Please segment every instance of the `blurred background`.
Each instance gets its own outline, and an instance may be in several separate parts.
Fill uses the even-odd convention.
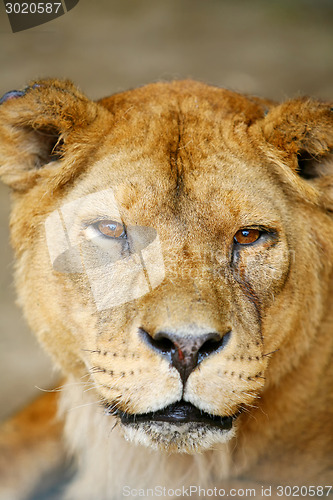
[[[0,93],[24,87],[29,80],[41,77],[64,77],[72,79],[90,98],[98,98],[153,81],[185,78],[189,77],[227,88],[280,100],[303,94],[307,94],[333,100],[333,0],[93,0],[80,0],[77,6],[65,15],[39,27],[12,34],[2,1],[0,7],[1,72]],[[55,378],[49,359],[40,349],[25,324],[20,311],[15,304],[15,293],[13,283],[13,258],[9,244],[8,223],[10,201],[8,189],[0,184],[0,420],[21,407],[42,389],[52,386]]]

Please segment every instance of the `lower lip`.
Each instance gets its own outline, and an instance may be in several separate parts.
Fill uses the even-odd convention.
[[[122,424],[126,425],[135,424],[161,422],[166,422],[171,424],[180,425],[190,423],[207,426],[215,427],[221,430],[229,430],[232,428],[232,424],[236,416],[219,417],[203,412],[191,404],[186,402],[179,402],[170,405],[164,409],[149,413],[141,414],[131,414],[120,412],[119,413]]]

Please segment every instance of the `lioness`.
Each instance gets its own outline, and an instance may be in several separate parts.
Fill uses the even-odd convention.
[[[253,484],[256,496],[327,496],[331,491],[333,471],[333,310],[332,306],[333,230],[333,163],[330,155],[333,145],[333,112],[331,104],[303,97],[280,104],[191,81],[153,84],[92,102],[68,81],[44,80],[4,95],[0,112],[0,174],[13,191],[11,234],[17,261],[16,280],[19,299],[30,327],[66,377],[61,391],[49,394],[6,425],[1,438],[3,498],[25,499],[35,488],[42,474],[62,460],[61,429],[63,424],[68,451],[77,458],[77,472],[63,496],[70,499],[108,500],[126,497],[181,496],[205,496],[245,496],[246,487]],[[54,423],[58,399],[60,423]]]

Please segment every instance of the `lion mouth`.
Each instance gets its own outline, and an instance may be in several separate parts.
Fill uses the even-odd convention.
[[[119,415],[122,424],[126,425],[135,424],[161,422],[165,422],[177,425],[192,423],[208,426],[216,427],[222,430],[231,430],[233,422],[238,415],[220,417],[202,411],[190,403],[183,401],[183,400],[172,404],[160,410],[153,412],[138,414],[131,414],[118,410],[117,414]]]

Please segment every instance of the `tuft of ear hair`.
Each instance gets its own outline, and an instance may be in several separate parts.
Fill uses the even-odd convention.
[[[269,143],[276,147],[291,164],[294,171],[305,179],[313,179],[328,174],[327,161],[331,160],[330,156],[333,149],[333,104],[309,98],[300,98],[288,101],[271,109],[262,122],[262,131],[265,138]]]
[[[329,212],[333,212],[333,104],[309,98],[297,98],[271,108],[265,117],[259,124],[259,137],[263,137],[267,142],[263,148],[271,159],[278,163],[292,183],[296,183],[305,196]]]
[[[47,79],[33,82],[22,91],[11,91],[4,95],[0,101],[0,175],[3,181],[16,190],[20,191],[28,189],[34,182],[40,169],[59,159],[62,154],[63,146],[74,129],[78,131],[92,123],[96,118],[99,106],[84,95],[68,80]]]

